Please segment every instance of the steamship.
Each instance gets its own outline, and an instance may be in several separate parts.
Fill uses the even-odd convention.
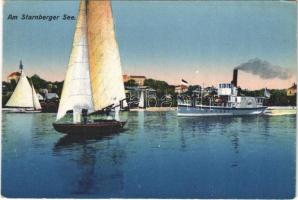
[[[263,114],[267,107],[263,105],[265,97],[256,97],[240,96],[238,93],[237,82],[238,74],[238,70],[234,68],[233,75],[233,80],[229,83],[220,83],[216,89],[213,94],[205,94],[201,88],[201,92],[195,93],[190,97],[184,96],[179,96],[177,102],[177,115],[180,116],[230,116],[253,115],[258,115]]]

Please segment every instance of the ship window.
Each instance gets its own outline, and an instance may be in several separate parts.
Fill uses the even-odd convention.
[[[228,87],[231,88],[231,84],[228,84]]]
[[[222,84],[219,84],[219,88],[222,88]]]
[[[223,85],[223,88],[225,88],[225,84],[221,84]]]

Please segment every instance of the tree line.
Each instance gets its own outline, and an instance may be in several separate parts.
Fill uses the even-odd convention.
[[[271,95],[269,99],[266,99],[265,104],[268,106],[296,106],[296,95],[292,96],[287,96],[287,89],[272,89],[267,91],[269,91]],[[176,106],[177,93],[175,91],[175,86],[170,85],[166,82],[161,80],[149,79],[145,79],[144,86],[147,86],[152,89],[156,90],[156,97],[161,98],[166,95],[171,95],[173,99],[173,106]],[[62,92],[63,85],[63,81],[59,82],[60,81],[50,82],[52,81],[47,81],[35,74],[34,76],[28,77],[30,83],[32,82],[37,92],[41,89],[46,89],[50,92],[55,93],[60,97]],[[2,84],[2,102],[4,106],[12,92],[15,88],[17,83],[13,79],[10,83],[3,81]],[[264,89],[256,90],[250,90],[238,88],[239,95],[245,96],[262,97],[264,96]],[[184,93],[187,95],[192,95],[193,91],[197,90],[201,90],[201,86],[198,85],[188,86],[188,90]],[[125,87],[135,87],[139,85],[132,79],[124,83]],[[209,87],[207,88],[211,95],[215,94],[215,87]]]

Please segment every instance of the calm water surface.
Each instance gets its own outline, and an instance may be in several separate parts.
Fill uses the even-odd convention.
[[[95,138],[72,138],[54,131],[51,124],[55,119],[55,114],[2,114],[2,195],[9,197],[74,197],[87,198],[92,197],[107,198],[111,197],[118,198],[146,197],[153,198],[290,198],[294,196],[295,188],[295,162],[296,116],[253,117],[195,118],[177,118],[174,112],[132,112],[123,114],[128,121],[126,132]]]

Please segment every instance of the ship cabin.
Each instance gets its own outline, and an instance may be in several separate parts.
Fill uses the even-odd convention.
[[[222,83],[218,85],[218,93],[219,97],[221,94],[222,96],[227,95],[233,95],[231,96],[236,95],[237,97],[238,92],[237,87],[233,87],[235,86],[231,83]]]
[[[233,83],[222,83],[218,85],[218,98],[217,102],[219,103],[218,106],[230,107],[239,108],[247,108],[262,107],[263,105],[264,97],[252,97],[242,96],[238,96],[238,91],[237,87],[234,86]]]
[[[225,110],[228,108],[232,110],[237,109],[245,110],[247,109],[249,110],[257,108],[263,107],[264,97],[251,97],[240,95],[238,89],[237,80],[238,74],[238,70],[234,68],[233,75],[233,80],[229,83],[220,83],[217,88],[213,88],[215,92],[211,92],[207,90],[202,89],[199,91],[191,91],[194,93],[190,96],[180,95],[177,100],[178,106],[195,107],[201,109],[205,109],[206,105],[210,110],[215,109],[219,109],[224,108]]]

